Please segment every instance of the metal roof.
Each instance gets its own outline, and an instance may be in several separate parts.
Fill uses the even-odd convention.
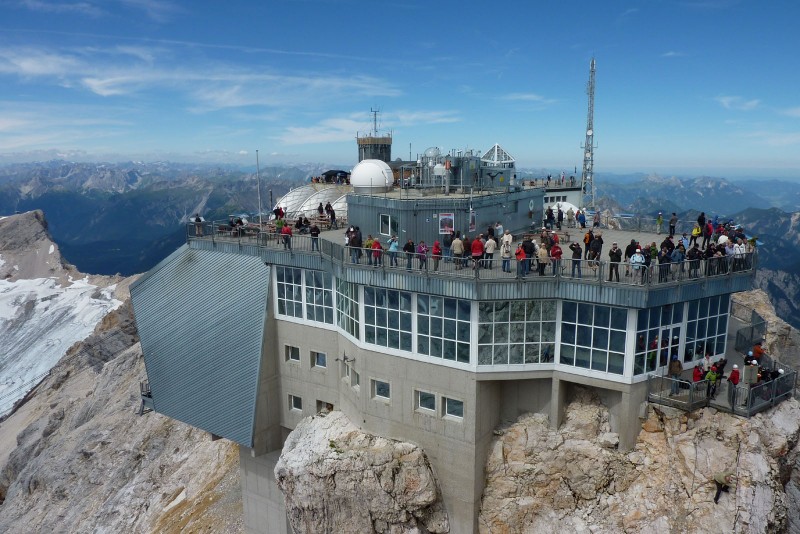
[[[155,411],[249,447],[253,442],[256,401],[269,287],[269,269],[258,257],[195,249],[183,246],[131,286],[131,295]]]

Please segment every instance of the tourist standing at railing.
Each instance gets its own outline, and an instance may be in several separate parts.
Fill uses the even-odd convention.
[[[675,235],[678,219],[677,214],[673,211],[672,215],[669,220],[669,234],[671,237]]]
[[[528,235],[523,240],[522,245],[524,253],[525,251],[526,257],[523,267],[524,272],[525,276],[531,272],[531,264],[537,254],[538,250],[536,245]],[[546,255],[546,249],[545,251],[545,257]]]
[[[618,246],[617,242],[613,242],[611,249],[609,251],[609,256],[610,260],[609,267],[609,275],[608,280],[610,283],[615,275],[618,283],[620,280],[619,269],[619,265],[622,260],[622,250]]]
[[[503,272],[509,273],[511,272],[510,265],[510,260],[512,256],[512,251],[510,242],[503,240],[500,246],[500,254],[502,262],[501,268]]]
[[[311,247],[312,252],[315,251],[319,251],[319,240],[320,230],[315,221],[311,226],[310,230],[309,230],[311,238],[311,243],[312,249]]]
[[[640,283],[644,285],[646,273],[645,258],[640,248],[637,248],[634,253],[630,260],[630,264],[634,277],[640,277]]]
[[[736,388],[740,380],[740,373],[738,367],[735,363],[730,374],[727,378],[728,382],[728,398],[731,409],[733,410],[735,406],[736,400]]]
[[[368,234],[367,238],[364,242],[363,247],[365,251],[367,257],[368,265],[373,265],[372,256],[372,247],[375,240],[371,234]]]
[[[577,278],[582,278],[581,266],[582,256],[582,249],[579,243],[577,241],[570,244],[568,248],[572,251],[571,275],[574,279],[576,276],[576,269],[577,271]]]
[[[546,248],[547,247],[541,246],[537,252],[538,264],[538,270],[539,276],[545,276],[545,270],[550,261],[550,257]],[[529,259],[525,261],[530,261]]]
[[[680,266],[679,271],[682,275],[685,270],[684,262],[685,258],[685,251],[684,247],[682,243],[681,243],[672,251],[671,258],[672,263]]]
[[[517,263],[517,277],[521,278],[526,276],[525,265],[527,261],[527,256],[523,248],[523,243],[518,243],[517,250],[516,248],[515,256]]]
[[[441,258],[442,254],[442,248],[440,242],[436,239],[433,244],[432,251],[433,271],[438,271],[439,262]]]
[[[480,269],[480,263],[483,257],[484,251],[484,247],[483,242],[481,238],[483,236],[479,235],[472,240],[470,247],[473,264],[473,269]]]
[[[575,212],[572,207],[573,206],[570,206],[566,213],[567,219],[567,227],[570,228],[574,228],[575,226]]]
[[[707,248],[709,244],[714,231],[713,226],[711,222],[707,222],[703,228],[703,234],[702,232],[703,240],[701,248]]]
[[[373,241],[371,253],[373,256],[373,263],[374,267],[378,267],[383,265],[383,248],[378,238],[375,238]]]
[[[697,363],[693,369],[693,382],[698,382],[702,380],[705,374],[701,364]]]
[[[590,264],[593,268],[597,268],[601,259],[602,255],[602,249],[604,242],[601,233],[597,232],[594,235],[589,245],[590,252],[589,257],[590,260],[594,260],[594,264]]]
[[[553,277],[556,275],[563,255],[563,251],[558,243],[553,243],[549,250],[549,254],[551,259]]]
[[[671,390],[669,396],[679,395],[681,375],[683,371],[683,367],[679,359],[677,354],[672,354],[669,366],[669,374],[672,379],[671,384]]]
[[[292,247],[292,229],[291,225],[285,224],[281,230],[281,234],[283,238],[284,249],[287,249],[291,251]]]
[[[426,245],[424,241],[420,239],[420,241],[417,245],[417,257],[419,260],[419,270],[424,271],[428,266],[428,245]]]
[[[453,229],[448,229],[444,236],[442,245],[444,262],[449,264],[452,260],[452,251],[453,233]]]
[[[626,277],[631,275],[630,261],[632,257],[635,253],[638,246],[635,239],[631,239],[630,243],[626,247],[624,253],[624,260],[626,264],[626,270],[625,275]]]
[[[351,254],[351,262],[355,264],[360,264],[360,257],[362,253],[361,248],[363,244],[363,240],[362,235],[358,226],[354,227],[351,226],[352,230],[350,233],[349,243]]]
[[[197,237],[202,237],[203,235],[203,219],[196,213],[193,220],[195,226],[196,236]]]
[[[398,267],[397,255],[399,247],[397,237],[396,235],[392,235],[389,239],[388,244],[388,248],[390,259],[390,267]]]
[[[412,261],[414,256],[416,252],[416,248],[412,239],[408,239],[407,243],[404,245],[403,250],[406,255],[406,261],[407,259],[406,268],[407,271],[411,271],[412,267]]]
[[[746,249],[743,239],[737,237],[733,252],[734,258],[734,271],[739,271],[744,269]]]
[[[658,262],[659,278],[658,276],[659,283],[663,283],[667,281],[669,276],[671,260],[669,251],[666,247],[662,247],[661,251],[658,254]]]
[[[462,261],[464,253],[464,244],[460,236],[460,232],[456,232],[455,237],[453,240],[451,247],[452,252],[456,270],[461,270],[463,265]]]
[[[699,248],[697,243],[694,243],[693,247],[686,252],[686,257],[689,262],[689,274],[690,278],[697,278],[699,275],[699,271],[701,255]]]
[[[663,217],[662,212],[658,212],[658,215],[656,219],[656,232],[659,236],[662,233],[663,229]]]
[[[486,241],[484,245],[484,253],[486,268],[493,269],[493,265],[494,255],[497,248],[497,242],[493,236],[489,236]]]
[[[584,234],[583,241],[585,246],[584,251],[584,258],[587,259],[589,258],[590,247],[591,243],[594,239],[594,235],[591,229]]]

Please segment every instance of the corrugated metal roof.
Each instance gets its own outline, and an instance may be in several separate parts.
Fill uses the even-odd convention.
[[[155,411],[246,446],[252,446],[255,409],[269,286],[269,269],[258,257],[182,247],[131,286],[131,294]]]

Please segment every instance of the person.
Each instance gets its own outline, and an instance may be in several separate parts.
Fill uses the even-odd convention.
[[[193,221],[195,226],[196,234],[197,237],[202,237],[203,235],[203,219],[196,213],[194,216]]]
[[[390,267],[398,267],[397,255],[399,247],[397,237],[396,235],[392,235],[389,240],[388,244],[388,248],[390,259]]]
[[[672,379],[670,396],[677,395],[679,394],[680,384],[681,375],[683,370],[683,367],[679,359],[677,354],[673,354],[669,366],[669,374]]]
[[[766,352],[763,347],[763,340],[758,340],[754,345],[752,349],[753,357],[756,361],[760,362],[762,357],[766,354]]]
[[[567,211],[566,216],[567,214],[567,228],[571,228],[575,227],[575,212],[572,207],[573,206],[570,206]]]
[[[493,269],[493,264],[494,254],[497,247],[497,243],[493,237],[489,236],[486,241],[484,245],[485,267],[489,269]]]
[[[557,210],[556,225],[558,230],[561,230],[562,228],[563,221],[564,217],[564,213],[560,205],[558,205]]]
[[[517,262],[517,278],[521,278],[526,276],[525,269],[525,264],[527,260],[527,256],[523,248],[523,243],[519,242],[515,253],[515,257]]]
[[[738,367],[735,363],[730,374],[727,378],[728,382],[728,398],[731,409],[733,410],[735,406],[736,402],[736,388],[740,380],[740,373]]]
[[[662,212],[658,212],[658,215],[656,219],[656,231],[658,235],[660,235],[663,229],[663,217]]]
[[[315,250],[319,251],[319,240],[320,230],[315,221],[311,226],[310,230],[309,230],[311,238],[312,252]]]
[[[716,505],[722,492],[728,493],[731,486],[735,484],[735,472],[732,470],[728,470],[722,472],[716,473],[713,478],[716,486],[716,493],[714,498],[714,502]]]
[[[291,251],[292,247],[291,245],[292,237],[292,230],[291,225],[287,224],[282,227],[281,234],[283,238],[284,249],[287,249]]]
[[[456,231],[451,247],[456,270],[461,270],[463,265],[462,261],[464,253],[465,248],[464,243],[460,236],[460,232]]]
[[[589,258],[590,260],[594,260],[594,264],[590,263],[591,268],[598,268],[601,257],[602,251],[602,247],[604,243],[601,232],[595,232],[589,246],[590,251]]]
[[[359,228],[351,226],[352,230],[350,233],[350,237],[349,242],[351,257],[351,262],[355,264],[360,264],[360,257],[362,253],[361,248],[363,244],[362,239],[361,233]]]
[[[550,260],[547,250],[545,246],[541,246],[537,252],[538,262],[538,270],[539,276],[544,276],[546,267]],[[530,258],[525,261],[530,262]]]
[[[370,266],[373,264],[372,257],[372,252],[371,254],[373,244],[375,240],[371,234],[368,234],[367,238],[364,242],[363,247],[366,251],[367,261]]]
[[[712,364],[710,369],[706,374],[704,378],[708,381],[707,386],[707,398],[712,399],[716,396],[716,389],[718,376],[717,367],[715,364]]]
[[[577,268],[577,278],[582,278],[581,268],[582,254],[582,249],[579,243],[575,241],[567,247],[572,251],[572,258],[571,275],[574,279],[576,270]]]
[[[501,239],[504,234],[504,228],[501,222],[497,221],[495,225],[494,232],[495,239],[497,240]]]
[[[473,262],[473,269],[479,269],[481,260],[483,258],[484,248],[483,242],[480,235],[478,235],[472,240],[471,245],[471,254]]]
[[[510,242],[503,240],[500,246],[500,254],[502,262],[501,268],[503,272],[511,273],[510,264],[510,260],[512,255],[512,251]]]
[[[659,263],[658,267],[659,277],[659,283],[667,282],[669,277],[671,261],[671,259],[669,251],[666,247],[662,247],[660,252],[658,254],[658,259]]]
[[[626,264],[626,270],[625,275],[626,277],[631,275],[630,263],[630,259],[636,251],[637,248],[639,248],[637,244],[635,239],[631,239],[630,243],[626,246],[624,254],[624,260]]]
[[[373,266],[377,268],[378,266],[382,266],[382,256],[383,248],[378,238],[374,238],[371,248],[372,250],[371,252],[373,256]]]
[[[702,380],[704,376],[704,372],[701,364],[699,363],[697,364],[696,364],[693,370],[693,382],[698,382]]]
[[[529,274],[531,270],[531,263],[536,255],[537,251],[536,245],[533,241],[530,236],[525,236],[522,243],[523,249],[526,254],[526,259],[523,266],[525,275]]]
[[[638,275],[640,276],[640,283],[644,284],[646,277],[645,259],[641,249],[637,248],[630,260],[630,263],[634,278]]]
[[[583,240],[585,247],[584,254],[585,254],[584,258],[588,260],[591,242],[594,240],[594,235],[591,229],[585,233]]]
[[[329,211],[330,222],[329,225],[329,229],[338,229],[338,225],[334,208],[332,206]]]
[[[672,215],[669,220],[669,236],[672,237],[675,235],[678,218],[675,211],[674,213],[673,211]]]
[[[671,257],[671,263],[678,265],[679,269],[680,277],[683,278],[683,274],[685,269],[684,261],[685,257],[685,250],[681,242],[672,252]],[[675,277],[673,273],[673,279]]]
[[[612,247],[609,252],[610,263],[609,276],[608,281],[611,282],[614,274],[616,277],[616,281],[619,282],[620,281],[619,272],[619,264],[622,260],[622,250],[618,246],[617,242],[613,242]]]
[[[320,202],[317,208],[318,216],[321,217],[323,216],[324,211],[325,211],[322,203]]]
[[[453,231],[452,229],[448,229],[444,235],[443,241],[442,243],[444,262],[449,264],[452,260],[452,253]]]
[[[436,239],[433,244],[432,251],[433,271],[438,271],[439,262],[442,256],[442,248],[440,242]]]
[[[560,263],[563,253],[561,248],[558,243],[553,243],[549,250],[549,254],[551,259],[552,269],[553,276],[556,276]]]
[[[403,250],[406,254],[406,259],[407,261],[406,266],[406,270],[410,272],[412,268],[412,262],[416,249],[414,242],[410,239],[408,239],[407,243],[404,245]]]
[[[584,229],[586,228],[586,217],[584,211],[580,210],[578,210],[577,215],[576,215],[578,223],[579,223],[581,228]]]
[[[686,254],[686,258],[689,263],[689,278],[696,278],[699,276],[699,272],[701,255],[698,244],[695,242],[692,248],[688,250]]]
[[[600,211],[596,210],[594,214],[593,221],[593,228],[599,228],[601,223],[600,215]]]

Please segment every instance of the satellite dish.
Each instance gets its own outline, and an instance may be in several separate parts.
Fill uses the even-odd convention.
[[[593,131],[592,129],[588,129],[587,131],[587,135],[589,135],[589,136],[593,135]]]
[[[591,155],[591,154],[588,150],[585,154],[585,155],[588,159]]]

